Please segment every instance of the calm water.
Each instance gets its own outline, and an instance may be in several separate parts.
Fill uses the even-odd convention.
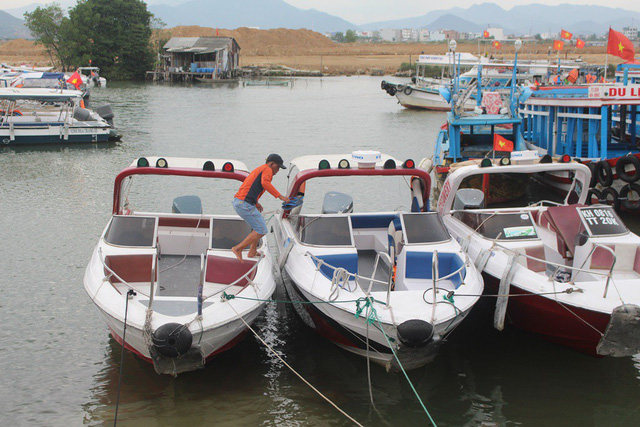
[[[0,153],[0,227],[3,243],[0,247],[0,312],[4,324],[0,331],[0,411],[3,425],[96,425],[113,423],[121,350],[112,339],[82,285],[83,272],[98,237],[109,218],[114,175],[138,156],[149,155],[238,158],[254,168],[271,152],[279,152],[287,161],[298,155],[347,152],[360,148],[378,149],[402,159],[428,157],[443,114],[406,111],[378,88],[381,78],[345,77],[296,81],[292,87],[248,87],[222,88],[117,83],[92,93],[94,103],[110,102],[116,114],[116,124],[126,136],[118,145],[23,150],[5,149]],[[510,425],[635,426],[640,424],[640,359],[594,359],[547,343],[510,328],[500,333],[491,328],[491,313],[479,306],[454,334],[433,363],[409,375],[439,426]],[[345,419],[296,378],[252,336],[215,360],[204,369],[175,378],[157,376],[151,366],[126,353],[119,416],[122,425],[346,425]],[[306,378],[352,416],[366,425],[425,425],[427,421],[404,378],[374,366],[371,371],[377,412],[369,404],[365,361],[333,346],[305,327],[289,306],[270,304],[256,324],[258,332]],[[358,196],[371,195],[380,203],[404,191],[402,185],[382,191],[364,182],[351,188]],[[273,180],[279,189],[287,184],[283,172]],[[273,209],[278,205],[266,195],[265,209]],[[221,210],[228,210],[230,199],[220,197]]]

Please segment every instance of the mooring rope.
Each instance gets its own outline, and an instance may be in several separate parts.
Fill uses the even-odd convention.
[[[357,421],[343,410],[339,407],[310,383],[300,374],[292,367],[258,334],[244,319],[236,310],[230,302],[229,305],[239,318],[245,325],[255,336],[264,345],[288,368],[306,384],[321,397],[330,404],[337,410],[353,423],[359,427],[363,427],[363,425]]]
[[[131,288],[126,295],[125,309],[124,320],[124,325],[122,339],[122,350],[121,355],[120,368],[118,380],[117,395],[115,411],[114,420],[114,427],[117,425],[117,421],[119,405],[120,398],[121,384],[123,370],[125,349],[126,335],[127,320],[128,312],[128,304],[130,296],[135,296],[136,292]]]

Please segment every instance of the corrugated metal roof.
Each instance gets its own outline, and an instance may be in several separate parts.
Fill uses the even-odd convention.
[[[170,52],[185,52],[208,53],[217,51],[226,47],[231,47],[234,41],[233,38],[223,37],[173,37],[164,45],[164,49]]]

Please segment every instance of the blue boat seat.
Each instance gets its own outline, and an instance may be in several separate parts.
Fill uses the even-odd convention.
[[[320,259],[328,264],[332,267],[323,264],[320,268],[320,272],[328,279],[332,279],[335,269],[331,267],[342,268],[353,274],[358,274],[358,256],[356,252],[350,253],[316,256]],[[314,261],[318,266],[318,261]]]
[[[427,279],[432,280],[432,270],[433,252],[414,252],[410,251],[406,253],[405,277],[408,279]],[[438,252],[438,277],[445,277],[461,268],[464,264],[464,260],[459,257],[456,253]],[[453,283],[456,289],[461,285],[462,281],[459,273],[447,279]],[[466,269],[462,269],[462,278],[464,278],[466,273]]]

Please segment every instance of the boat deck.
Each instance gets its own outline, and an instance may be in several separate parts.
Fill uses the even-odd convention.
[[[376,251],[372,250],[358,250],[358,274],[363,277],[371,277],[373,271],[376,255]],[[377,268],[375,279],[380,281],[387,282],[389,277],[389,267],[385,259],[381,258],[378,265],[378,270]],[[373,282],[372,291],[383,292],[387,292],[387,286],[380,283]],[[367,280],[363,280],[362,286],[368,287],[369,284]]]
[[[196,297],[197,295],[200,278],[200,256],[163,255],[158,262],[158,288],[157,295],[162,296]]]

